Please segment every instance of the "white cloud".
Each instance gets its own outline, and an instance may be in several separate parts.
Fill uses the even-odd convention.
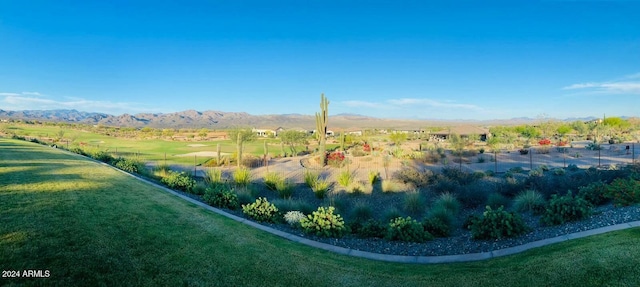
[[[3,109],[14,110],[39,110],[62,109],[75,109],[81,111],[106,113],[115,115],[125,113],[153,112],[157,112],[157,109],[150,108],[140,103],[124,102],[98,101],[79,98],[72,98],[54,99],[37,92],[24,92],[20,93],[0,92],[0,105]]]
[[[629,75],[624,77],[624,80],[603,82],[590,82],[573,84],[562,88],[564,90],[578,90],[583,91],[588,94],[640,94],[640,81],[633,81],[636,79],[640,79],[640,72],[635,74]]]
[[[420,98],[403,98],[399,99],[391,99],[387,101],[390,104],[400,106],[422,106],[442,108],[467,109],[472,110],[482,110],[482,108],[475,105],[467,104],[461,104],[449,102],[444,102],[430,99]]]
[[[349,100],[351,101],[343,101],[342,104],[348,107],[357,108],[370,108],[383,109],[388,108],[390,107],[383,105],[385,104],[372,102],[353,100]]]

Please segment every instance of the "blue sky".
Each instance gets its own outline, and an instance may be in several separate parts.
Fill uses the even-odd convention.
[[[319,108],[320,93],[324,93],[330,101],[329,114],[351,113],[390,118],[449,119],[506,119],[516,117],[531,117],[640,116],[640,1],[449,1],[442,3],[418,1],[65,1],[26,1],[0,0],[0,110],[73,109],[114,114],[149,112],[175,112],[189,109],[246,112],[253,114],[315,113]]]

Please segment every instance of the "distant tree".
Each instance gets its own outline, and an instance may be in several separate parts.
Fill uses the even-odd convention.
[[[207,136],[209,131],[209,130],[205,128],[203,128],[199,130],[198,135],[203,141]]]
[[[578,132],[578,135],[584,135],[588,132],[589,128],[587,124],[586,124],[582,121],[575,121],[571,123],[571,128],[576,131],[577,134]]]
[[[290,147],[291,151],[293,155],[297,155],[298,153],[296,149],[296,145],[300,144],[304,144],[306,140],[307,134],[306,132],[293,130],[288,130],[280,133],[279,136],[282,142]]]
[[[389,135],[389,139],[396,145],[399,145],[406,141],[408,137],[406,133],[394,132]]]
[[[560,136],[561,139],[564,139],[564,136],[570,132],[572,131],[572,127],[570,125],[566,124],[561,124],[556,130],[556,131]]]

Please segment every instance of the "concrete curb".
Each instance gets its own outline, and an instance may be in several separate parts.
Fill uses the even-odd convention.
[[[427,264],[466,262],[485,260],[520,253],[535,248],[566,241],[625,229],[640,227],[640,221],[636,221],[608,226],[536,241],[517,246],[486,252],[454,255],[434,256],[412,256],[381,254],[345,248],[308,239],[272,228],[226,212],[222,210],[181,194],[164,186],[121,170],[103,162],[98,161],[94,159],[63,150],[71,154],[89,159],[97,163],[114,169],[133,178],[158,188],[189,202],[213,212],[236,221],[297,243],[339,254],[356,257],[380,261],[400,263]]]

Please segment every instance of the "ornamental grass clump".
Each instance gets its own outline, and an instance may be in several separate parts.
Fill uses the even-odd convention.
[[[251,181],[251,174],[249,169],[245,168],[242,167],[235,170],[233,174],[233,179],[236,185],[239,186],[247,186]]]
[[[223,180],[222,179],[222,173],[221,169],[214,168],[210,168],[205,171],[204,181],[210,186],[221,184]]]
[[[390,221],[387,229],[387,233],[385,237],[388,240],[398,241],[413,242],[424,242],[433,239],[433,236],[428,232],[424,230],[423,225],[418,222],[410,217],[402,218],[404,217],[398,217]]]
[[[314,184],[312,187],[312,190],[317,198],[322,199],[325,197],[328,191],[330,186],[329,182],[323,179],[318,179]]]
[[[303,174],[304,178],[305,185],[311,188],[313,188],[319,180],[319,175],[318,173],[307,170],[305,170]]]
[[[529,229],[519,214],[505,211],[503,207],[497,209],[493,209],[489,206],[487,206],[485,211],[481,217],[471,216],[467,226],[471,231],[473,239],[499,239],[507,237],[513,237],[527,232]]]
[[[267,188],[274,191],[277,189],[277,185],[283,182],[284,182],[284,180],[282,176],[278,173],[274,172],[269,172],[265,174],[264,178],[264,182]]]
[[[350,171],[346,170],[343,171],[339,173],[337,180],[338,184],[343,187],[347,187],[352,183],[353,179],[353,175]]]
[[[260,222],[275,222],[276,215],[278,211],[277,207],[271,203],[265,198],[260,197],[253,203],[247,205],[243,205],[242,208],[244,214],[253,219]]]
[[[531,212],[535,214],[539,214],[543,212],[546,204],[545,200],[542,194],[537,191],[532,189],[528,189],[519,193],[514,199],[513,204],[515,210],[522,212]]]
[[[347,228],[342,217],[338,214],[334,214],[335,208],[331,206],[327,208],[323,207],[319,207],[317,211],[312,212],[312,214],[308,215],[300,221],[301,227],[305,232],[319,236],[326,237],[334,237],[336,238],[341,237],[347,233]]]

